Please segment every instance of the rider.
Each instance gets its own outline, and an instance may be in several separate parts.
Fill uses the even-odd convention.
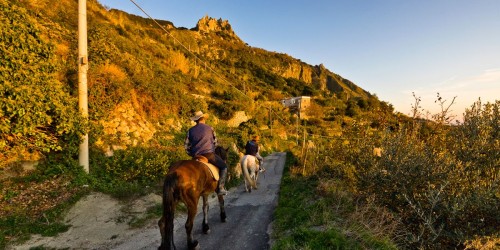
[[[217,140],[215,132],[213,128],[205,123],[208,116],[201,111],[197,111],[194,116],[189,119],[196,122],[196,125],[192,127],[188,130],[187,135],[185,142],[185,148],[188,154],[193,157],[201,155],[207,158],[210,163],[218,167],[220,176],[217,190],[217,194],[222,195],[228,194],[224,187],[227,174],[227,166],[224,160],[219,156],[215,154],[215,149],[217,145]]]
[[[258,143],[260,141],[260,137],[258,135],[254,135],[251,140],[248,141],[245,147],[245,155],[252,155],[256,157],[258,159],[259,163],[259,170],[260,172],[264,172],[265,170],[263,167],[263,158],[259,153],[260,147]]]

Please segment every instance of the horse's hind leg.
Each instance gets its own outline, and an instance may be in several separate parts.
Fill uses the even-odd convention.
[[[256,165],[255,172],[255,180],[254,178],[256,188],[257,188],[259,173],[260,165]]]
[[[159,219],[158,224],[160,231],[162,241],[161,241],[163,246],[165,235],[165,218],[163,215],[160,220]]]
[[[218,195],[218,199],[220,208],[220,214],[221,222],[226,222],[226,217],[227,219],[224,205],[224,199],[223,195]]]
[[[256,175],[254,172],[251,177],[253,181],[252,186],[253,189],[257,190],[257,180]]]
[[[188,208],[188,217],[185,226],[187,237],[187,241],[188,249],[199,249],[199,245],[198,241],[193,239],[193,234],[192,232],[194,220],[197,212],[197,208],[198,204],[197,205],[197,200],[192,197],[184,197],[188,199],[184,199],[186,205]]]
[[[251,187],[249,190],[249,185],[246,179],[244,180],[245,188],[246,193],[247,192],[251,192]]]
[[[204,234],[208,234],[210,231],[210,229],[208,223],[208,214],[209,210],[208,197],[207,195],[204,195],[202,196],[203,200],[203,217],[202,226],[202,230]]]

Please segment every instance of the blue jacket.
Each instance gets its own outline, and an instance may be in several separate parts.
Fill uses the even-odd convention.
[[[208,153],[214,153],[215,149],[217,145],[217,141],[215,132],[212,127],[203,123],[199,123],[188,130],[187,135],[185,142],[185,148],[189,156],[195,156]]]

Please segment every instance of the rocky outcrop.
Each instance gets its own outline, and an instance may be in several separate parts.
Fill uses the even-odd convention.
[[[118,105],[110,114],[109,119],[103,120],[100,122],[103,127],[104,136],[96,141],[96,145],[106,151],[107,155],[112,155],[113,150],[124,149],[130,146],[134,146],[149,141],[153,136],[156,130],[152,124],[139,114],[135,110],[131,102],[126,102]]]
[[[306,83],[312,83],[312,74],[313,72],[311,68],[305,65],[302,65],[298,63],[292,63],[287,66],[288,67],[282,68],[275,68],[274,71],[283,77],[288,78],[294,78],[302,81]]]
[[[247,121],[252,117],[247,116],[245,112],[246,111],[237,111],[231,119],[227,121],[227,126],[230,127],[237,127],[242,123]]]
[[[236,36],[231,26],[228,21],[229,20],[216,19],[211,17],[205,16],[199,20],[195,28],[197,31],[206,33],[215,32],[225,32],[225,33],[234,35],[236,38]]]

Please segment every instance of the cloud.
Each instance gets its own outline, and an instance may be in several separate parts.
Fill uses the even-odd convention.
[[[461,117],[467,107],[468,109],[480,97],[483,103],[489,102],[493,102],[500,99],[500,68],[496,68],[494,69],[488,69],[465,76],[456,75],[449,77],[445,80],[437,83],[418,88],[414,91],[404,91],[403,94],[408,97],[412,97],[411,92],[415,92],[416,96],[421,98],[421,107],[431,113],[438,113],[441,109],[438,103],[435,103],[437,96],[437,92],[446,101],[445,106],[450,104],[454,97],[456,97],[455,101],[451,108],[452,112],[457,118],[462,118]],[[409,111],[410,104],[409,106],[410,101],[405,101]]]
[[[498,86],[500,86],[500,68],[498,69],[492,69],[486,70],[480,75],[472,79],[473,81],[478,82],[495,82],[499,84]]]
[[[436,87],[430,87],[427,92],[439,93],[448,95],[452,95],[467,99],[471,97],[477,98],[480,97],[482,98],[499,97],[500,89],[500,68],[496,69],[490,69],[484,70],[475,74],[461,77],[453,76],[447,80],[434,85]]]

